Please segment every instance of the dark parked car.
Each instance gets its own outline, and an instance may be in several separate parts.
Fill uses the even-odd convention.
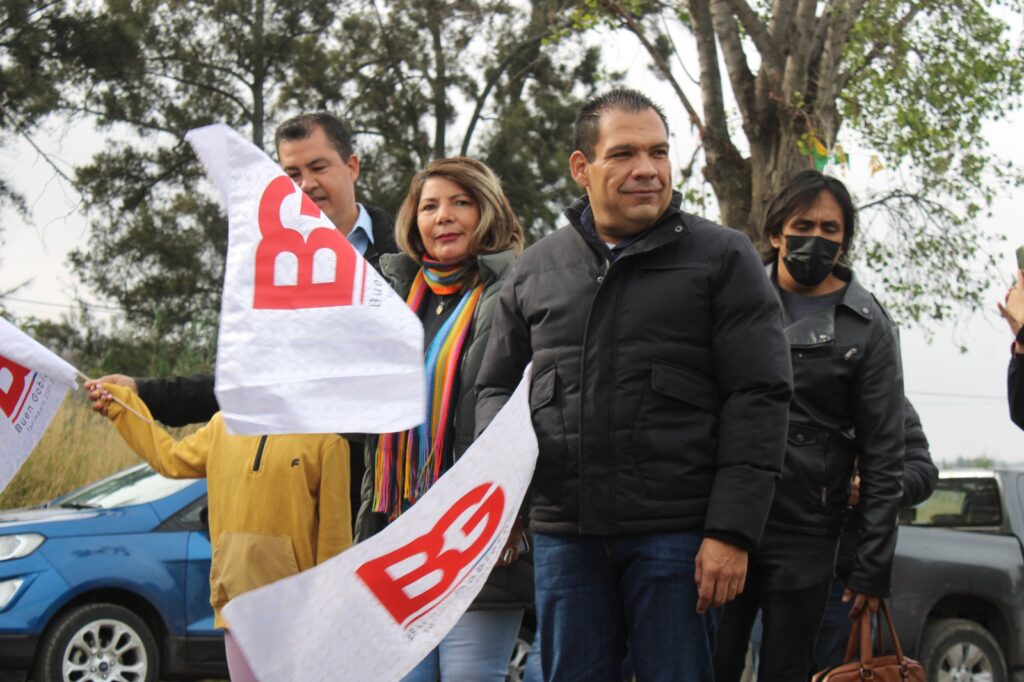
[[[0,680],[24,680],[28,674],[38,682],[65,680],[123,680],[133,682],[227,676],[221,633],[213,628],[213,613],[209,603],[209,574],[211,551],[206,523],[206,480],[169,480],[143,464],[133,467],[37,508],[0,511]]]
[[[936,490],[928,500],[902,514],[893,575],[893,610],[898,632],[905,651],[924,665],[930,682],[1004,682],[1008,680],[1024,680],[1024,509],[1024,471],[965,470],[942,472]]]

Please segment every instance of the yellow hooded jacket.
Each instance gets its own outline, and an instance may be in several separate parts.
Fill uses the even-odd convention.
[[[337,434],[248,436],[228,434],[220,412],[197,432],[178,441],[156,424],[146,422],[112,401],[107,413],[128,445],[160,473],[170,478],[207,478],[210,537],[213,549],[210,579],[211,597],[216,627],[226,627],[219,611],[228,601],[238,595],[317,565],[349,547],[352,541],[349,489],[349,444]],[[104,388],[139,412],[152,418],[144,402],[128,388],[104,383]]]

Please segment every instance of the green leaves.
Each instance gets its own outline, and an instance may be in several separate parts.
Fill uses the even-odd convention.
[[[598,49],[583,49],[558,39],[572,3],[556,0],[515,3],[499,0],[107,0],[95,12],[60,10],[64,5],[42,5],[43,0],[0,0],[18,9],[19,49],[26,49],[20,90],[4,89],[8,63],[0,59],[0,96],[18,97],[20,121],[51,112],[66,116],[86,116],[112,140],[92,161],[76,169],[75,184],[92,224],[89,245],[71,255],[72,266],[82,282],[124,311],[126,322],[117,332],[123,342],[106,344],[125,363],[121,370],[149,373],[201,369],[212,357],[226,244],[226,220],[197,162],[182,140],[187,129],[217,121],[228,123],[268,150],[273,127],[300,111],[332,110],[353,128],[361,166],[356,198],[394,212],[405,195],[411,176],[435,156],[465,152],[488,160],[502,179],[524,226],[536,236],[555,227],[559,210],[578,190],[568,177],[567,162],[576,107],[604,81]],[[31,75],[44,62],[54,67],[46,88],[32,88]],[[2,118],[14,109],[1,109],[0,133],[16,129]],[[104,344],[77,342],[91,354]],[[0,202],[6,188],[0,177]],[[31,49],[34,40],[46,49]]]

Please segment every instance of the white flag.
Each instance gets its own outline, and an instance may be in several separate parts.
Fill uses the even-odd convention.
[[[320,681],[349,680],[398,681],[435,648],[469,606],[486,581],[505,544],[534,471],[538,450],[528,403],[529,373],[484,433],[414,506],[379,534],[312,569],[235,598],[222,611],[255,674],[265,682],[285,680]]]
[[[59,407],[69,388],[77,388],[75,368],[57,356],[6,320],[0,317],[0,490],[4,489],[39,441]]]
[[[313,202],[262,151],[223,124],[191,130],[186,138],[202,161],[228,209],[229,239],[216,363],[216,395],[230,432],[244,434],[348,432],[373,433],[402,431],[425,421],[423,325],[409,307],[356,251]]]

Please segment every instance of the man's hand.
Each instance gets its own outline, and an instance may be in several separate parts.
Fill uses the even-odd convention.
[[[853,603],[849,615],[850,619],[856,619],[861,613],[866,606],[871,614],[878,613],[881,598],[862,593],[854,593],[849,589],[845,589],[842,598],[842,603],[849,603],[852,599]]]
[[[138,393],[137,385],[134,379],[125,375],[117,374],[111,374],[99,378],[92,382],[86,384],[86,387],[89,391],[89,400],[92,401],[92,409],[97,412],[108,417],[108,411],[107,407],[110,401],[109,397],[105,394],[102,388],[102,384],[105,383],[128,387],[132,392]]]
[[[709,537],[704,539],[696,557],[694,579],[698,589],[699,597],[696,611],[703,615],[709,606],[719,607],[730,601],[743,591],[748,561],[748,555],[746,551],[726,542]]]
[[[497,567],[505,567],[511,564],[519,558],[521,544],[525,544],[524,540],[526,529],[522,519],[517,518],[496,564]],[[529,551],[528,545],[523,551]]]
[[[1018,270],[1017,275],[1017,283],[1008,290],[1003,303],[997,303],[1000,314],[1006,319],[1012,333],[1016,336],[1024,324],[1024,271]],[[1016,344],[1015,352],[1024,354],[1024,349],[1020,344]]]
[[[859,505],[860,495],[860,489],[861,479],[859,473],[855,472],[851,484],[850,495],[848,501],[848,506],[855,507]]]

